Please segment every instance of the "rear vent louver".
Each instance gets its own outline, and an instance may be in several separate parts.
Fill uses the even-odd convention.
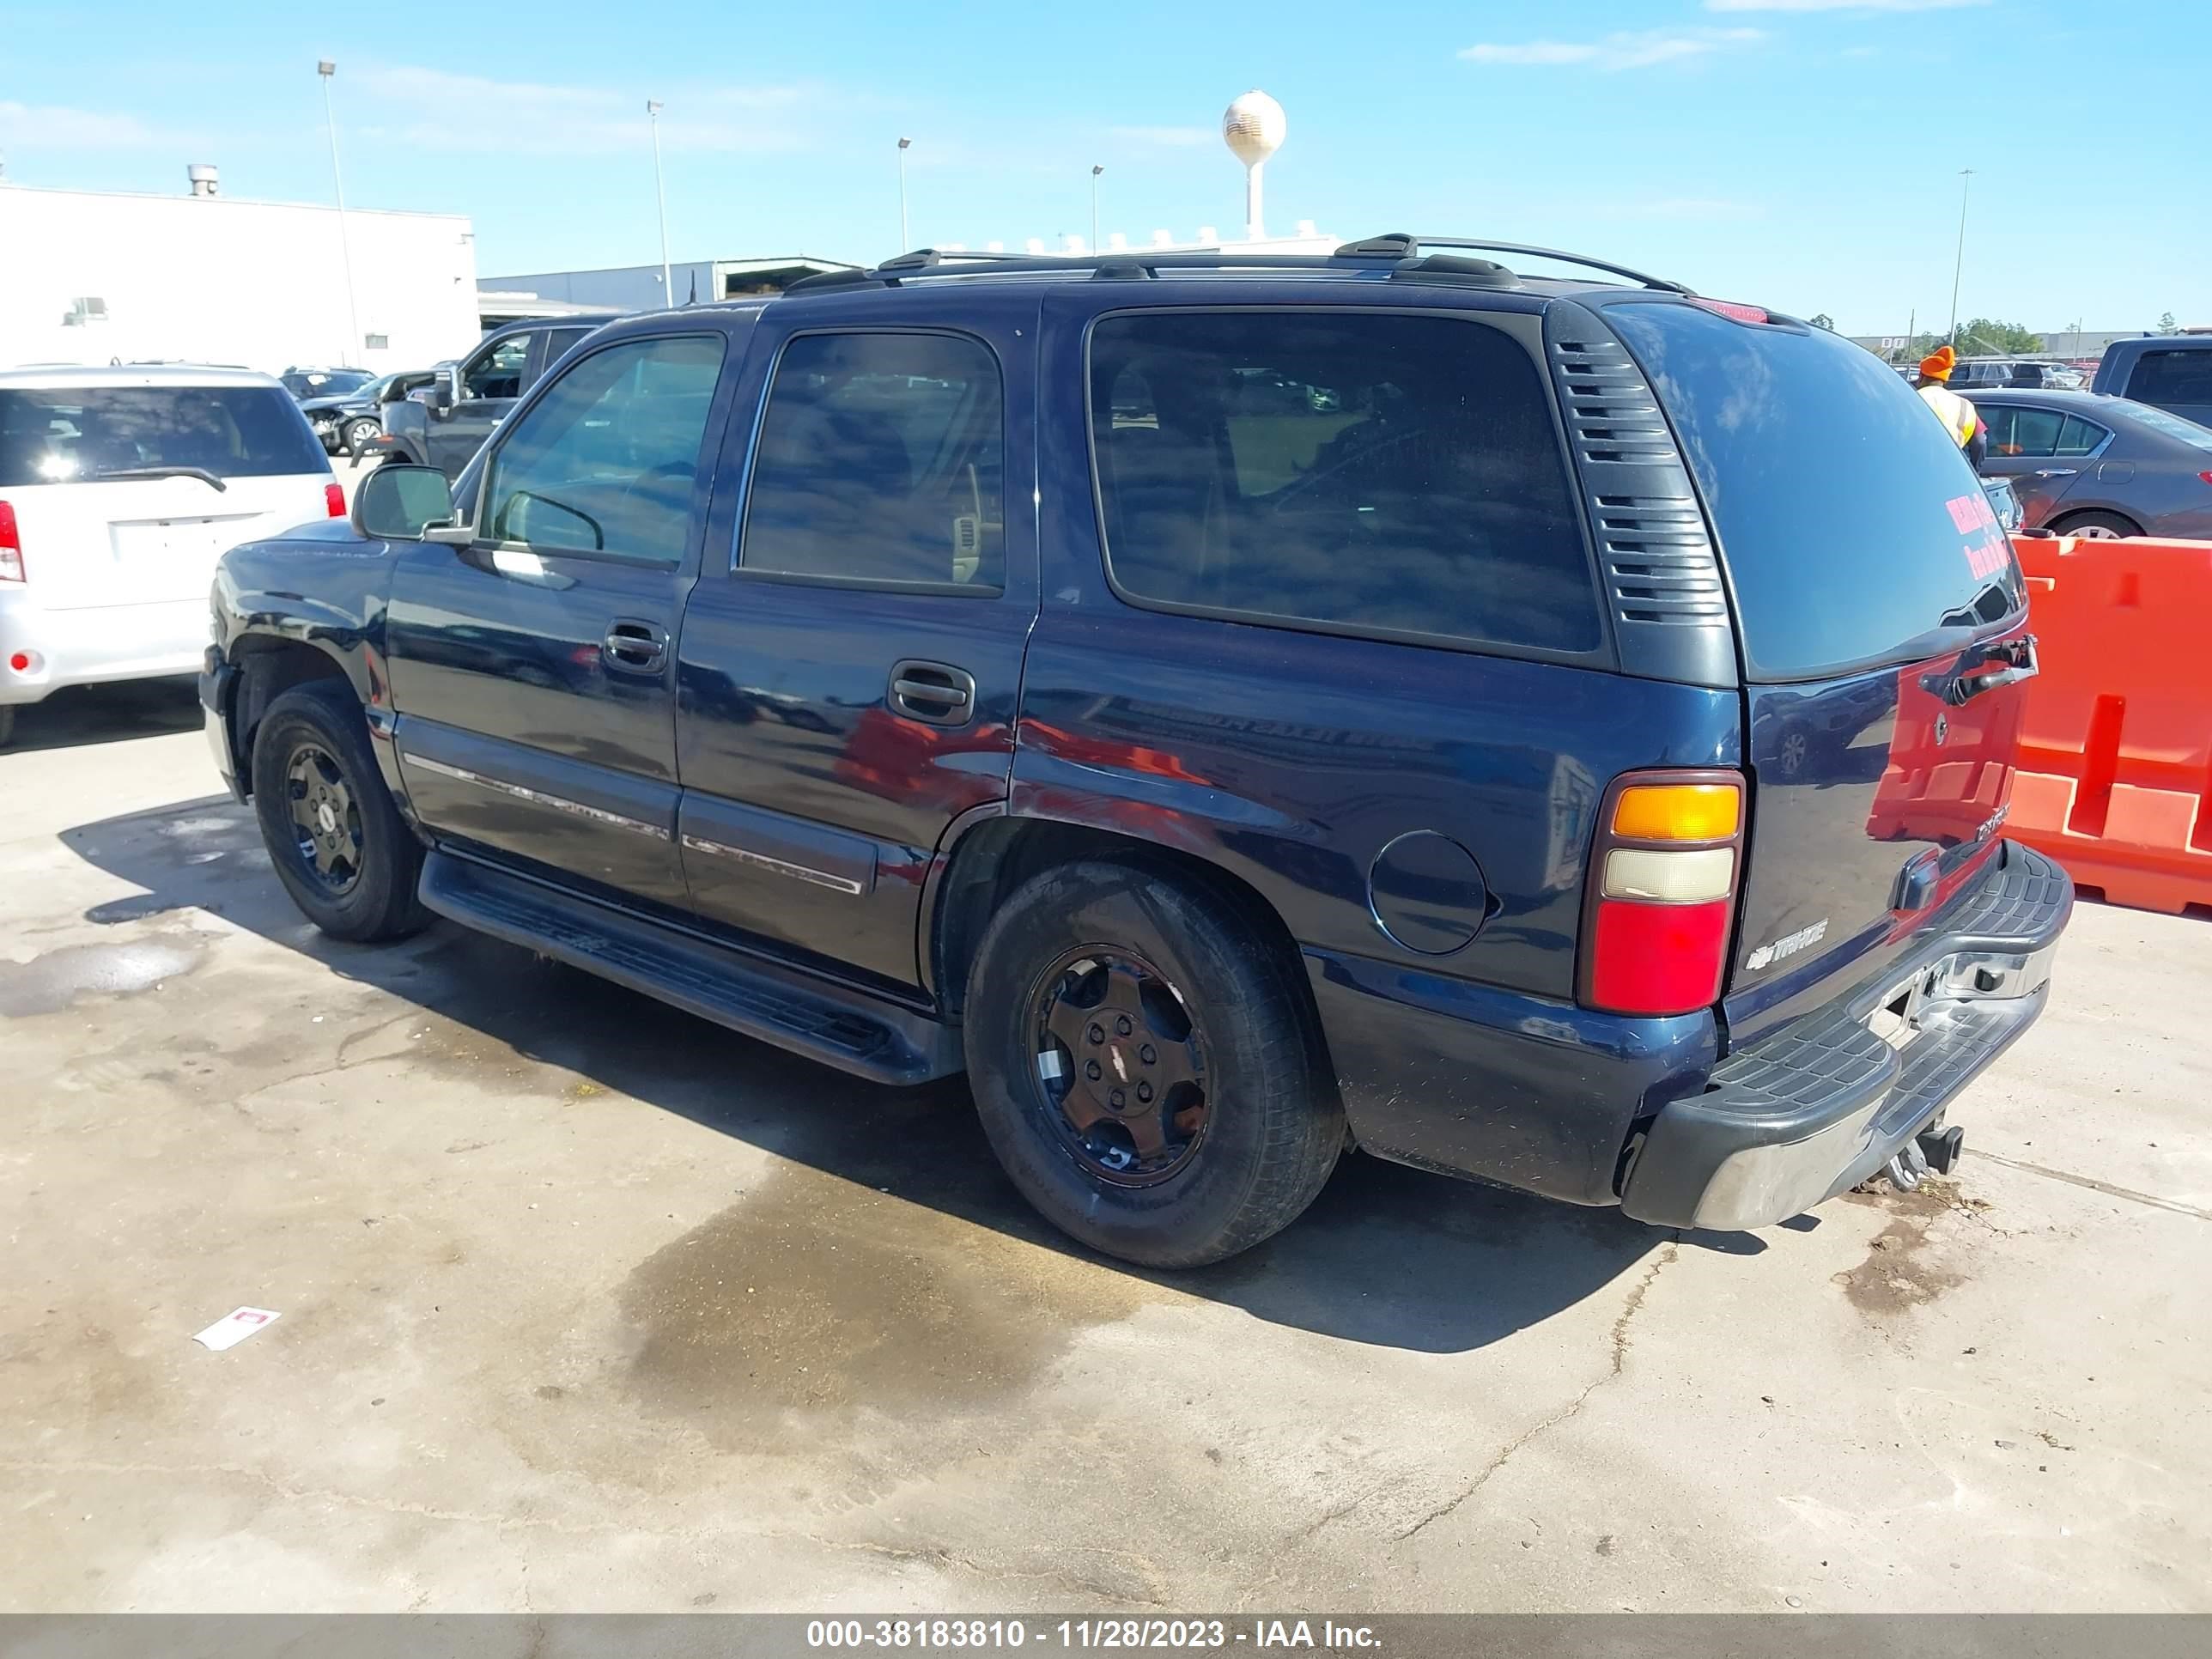
[[[1734,684],[1735,666],[1727,603],[1718,563],[1686,467],[1650,385],[1627,350],[1597,327],[1581,338],[1551,340],[1551,362],[1585,496],[1626,670],[1714,684]],[[1639,638],[1654,629],[1701,631],[1705,640]]]

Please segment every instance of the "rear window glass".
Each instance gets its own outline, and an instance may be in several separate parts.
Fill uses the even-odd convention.
[[[295,402],[278,388],[250,386],[114,386],[0,390],[0,487],[89,481],[150,468],[191,467],[222,478],[322,473],[329,462]]]
[[[1091,356],[1091,422],[1109,570],[1127,597],[1284,622],[1578,653],[1601,641],[1595,586],[1548,404],[1534,363],[1510,337],[1482,325],[1444,317],[1279,312],[1115,314],[1096,324]]]
[[[1928,404],[1871,354],[1824,331],[1745,326],[1687,304],[1636,303],[1607,306],[1604,314],[1642,364],[1673,422],[1715,524],[1738,609],[1747,672],[1755,680],[1797,681],[1905,658],[1905,647],[1931,629],[1991,622],[2011,614],[2025,599],[2019,568],[1966,459]]]
[[[2127,392],[2132,398],[2161,404],[2212,404],[2212,348],[2166,349],[2145,353],[2135,368]]]
[[[2122,405],[2138,424],[2203,450],[2212,451],[2212,429],[2148,404],[2130,403]],[[2204,400],[2212,404],[2212,396]]]

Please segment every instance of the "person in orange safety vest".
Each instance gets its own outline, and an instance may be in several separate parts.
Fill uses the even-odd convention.
[[[1942,421],[1978,475],[1986,457],[1987,428],[1971,401],[1949,389],[1948,382],[1957,362],[1954,349],[1947,343],[1920,362],[1917,383],[1919,396]]]

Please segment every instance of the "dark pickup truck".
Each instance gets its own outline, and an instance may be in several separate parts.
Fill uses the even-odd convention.
[[[532,386],[461,475],[388,465],[363,482],[351,517],[228,554],[202,690],[216,764],[258,814],[279,877],[308,917],[340,938],[392,939],[441,914],[867,1079],[907,1084],[965,1071],[993,1146],[1019,1190],[1078,1240],[1140,1263],[1188,1267],[1247,1249],[1297,1216],[1348,1148],[1680,1228],[1756,1228],[1881,1175],[1908,1186],[1959,1155],[1946,1104],[2037,1017],[2073,894],[2061,870],[2002,836],[2033,644],[2020,569],[1957,446],[1877,359],[1805,322],[1586,259],[1591,280],[1524,278],[1493,258],[1540,251],[1391,235],[1321,256],[1112,254],[1082,262],[914,254],[768,299],[635,317],[603,327]]]
[[[489,331],[471,354],[416,376],[380,400],[381,435],[364,441],[368,452],[386,459],[434,467],[453,480],[538,380],[573,347],[617,313],[602,313],[517,322]]]

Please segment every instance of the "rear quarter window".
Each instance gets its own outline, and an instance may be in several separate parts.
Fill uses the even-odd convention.
[[[1746,672],[1753,681],[1796,682],[1906,659],[1922,635],[1939,628],[1976,627],[2010,615],[2025,599],[2019,569],[1966,457],[1927,404],[1873,355],[1821,330],[1742,325],[1688,304],[1632,302],[1607,305],[1603,314],[1644,368],[1673,424],[1711,518],[1736,607]]]
[[[92,481],[106,475],[150,467],[189,466],[222,478],[323,473],[328,461],[295,401],[278,386],[92,386],[0,390],[0,487]]]
[[[1125,599],[1275,623],[1573,653],[1595,649],[1603,639],[1594,580],[1544,386],[1530,356],[1506,333],[1469,319],[1392,313],[1260,311],[1115,313],[1095,324],[1089,354],[1091,432],[1109,573]]]

